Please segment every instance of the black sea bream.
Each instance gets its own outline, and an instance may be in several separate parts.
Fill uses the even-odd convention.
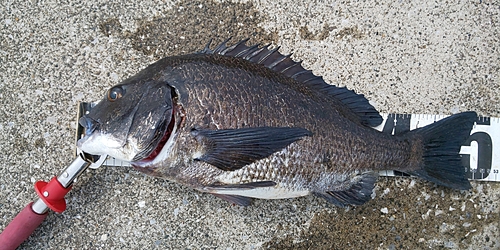
[[[251,198],[272,199],[289,198],[314,194],[338,206],[359,205],[369,201],[379,170],[396,170],[414,175],[453,189],[470,189],[470,184],[466,177],[459,153],[461,145],[469,135],[477,114],[470,112],[456,114],[428,126],[395,136],[379,132],[371,128],[383,122],[381,116],[366,99],[350,90],[325,83],[322,78],[314,75],[288,56],[281,55],[276,49],[270,50],[268,46],[247,46],[245,40],[228,48],[225,41],[213,50],[208,46],[198,53],[164,58],[108,90],[104,99],[78,122],[86,128],[85,137],[78,141],[78,147],[89,154],[105,154],[130,162],[138,170],[149,175],[161,177],[216,196],[240,205],[250,205]]]

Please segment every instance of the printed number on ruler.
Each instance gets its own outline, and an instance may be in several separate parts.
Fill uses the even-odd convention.
[[[500,141],[500,118],[478,117],[470,136],[462,146],[460,153],[462,156],[462,163],[469,179],[476,180],[500,181],[500,148],[494,148]],[[386,133],[397,134],[425,126],[446,117],[442,115],[388,114],[383,114],[384,122],[375,129]],[[381,175],[392,176],[407,175],[396,171],[382,171]]]

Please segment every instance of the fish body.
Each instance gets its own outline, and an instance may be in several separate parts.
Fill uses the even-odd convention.
[[[247,46],[246,39],[228,48],[225,41],[213,50],[208,47],[197,53],[163,58],[135,75],[110,89],[102,101],[79,121],[86,129],[86,136],[78,141],[78,148],[92,154],[106,154],[130,162],[136,169],[149,175],[162,177],[241,205],[250,205],[251,198],[274,199],[297,197],[314,194],[338,206],[359,205],[368,201],[377,178],[376,172],[382,170],[396,170],[418,176],[441,185],[457,189],[469,189],[470,185],[463,170],[459,153],[460,147],[468,136],[477,116],[474,112],[459,113],[423,128],[395,136],[379,132],[371,127],[382,123],[382,117],[366,99],[350,90],[327,84],[322,78],[314,75],[292,59],[264,46]]]

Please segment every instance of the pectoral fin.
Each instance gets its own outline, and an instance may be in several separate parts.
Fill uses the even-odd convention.
[[[205,145],[206,150],[204,154],[196,159],[210,164],[225,171],[234,171],[254,162],[269,156],[305,136],[312,136],[311,132],[302,128],[278,127],[260,127],[258,128],[228,129],[226,130],[194,130],[190,133]]]

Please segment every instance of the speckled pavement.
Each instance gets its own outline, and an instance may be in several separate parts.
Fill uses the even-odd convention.
[[[36,180],[48,180],[73,160],[76,107],[78,102],[98,100],[109,87],[132,75],[161,57],[197,51],[211,38],[218,42],[233,35],[233,41],[248,37],[252,43],[272,43],[280,46],[283,53],[294,53],[293,57],[334,85],[348,87],[364,94],[381,112],[439,114],[450,114],[471,109],[485,116],[500,117],[500,3],[496,1],[465,1],[421,3],[402,1],[335,2],[327,1],[245,1],[239,2],[187,1],[18,1],[2,0],[0,4],[0,202],[0,231],[4,228],[25,205],[36,198],[33,185]],[[67,197],[68,209],[62,214],[52,213],[19,249],[282,249],[286,248],[305,249],[500,249],[499,217],[500,183],[474,181],[472,191],[454,191],[412,178],[383,177],[378,181],[374,199],[362,206],[348,209],[337,208],[316,197],[281,200],[256,200],[252,206],[243,208],[164,180],[152,178],[125,167],[102,167],[97,170],[90,170],[81,177]]]

